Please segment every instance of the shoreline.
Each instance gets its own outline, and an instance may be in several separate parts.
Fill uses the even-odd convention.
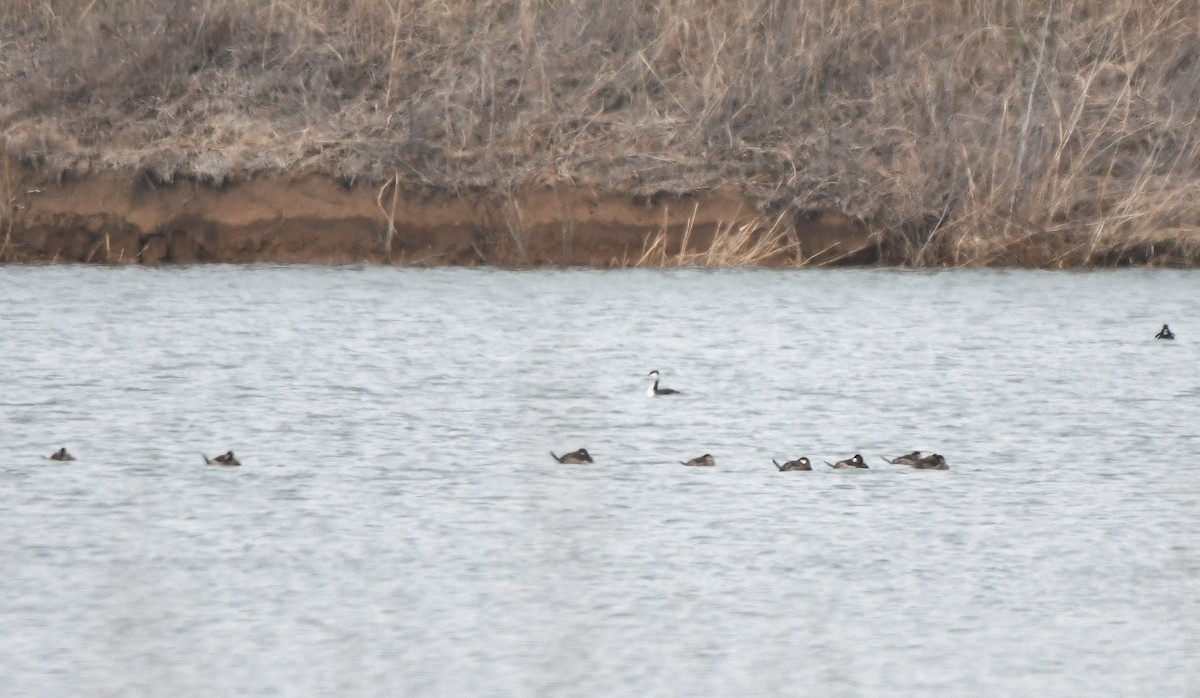
[[[1082,242],[1063,253],[1064,240],[1028,235],[985,260],[936,257],[937,263],[913,265],[908,251],[887,231],[831,209],[769,215],[757,210],[752,197],[729,185],[687,194],[642,195],[575,184],[551,183],[504,193],[488,190],[458,192],[394,182],[346,184],[324,173],[265,174],[217,185],[182,178],[163,185],[134,170],[91,170],[59,177],[8,161],[6,170],[4,207],[0,216],[0,264],[76,263],[145,265],[215,263],[389,264],[403,266],[741,267],[876,266],[1075,268],[1130,266],[1194,267],[1200,259],[1192,245],[1180,246],[1168,235],[1129,246],[1122,253],[1086,262]]]
[[[431,266],[578,266],[602,268],[641,266],[791,266],[882,263],[887,259],[879,234],[834,211],[811,212],[801,221],[765,217],[734,187],[723,187],[697,194],[651,198],[583,186],[559,184],[531,187],[507,195],[486,191],[459,193],[396,184],[346,186],[326,174],[263,175],[218,186],[187,180],[158,185],[132,171],[109,170],[71,176],[58,183],[29,168],[11,168],[9,214],[0,221],[0,263],[184,264],[261,262],[335,264],[362,263]]]

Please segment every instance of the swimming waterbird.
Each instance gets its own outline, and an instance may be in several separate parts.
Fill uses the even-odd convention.
[[[206,455],[202,453],[205,463],[209,465],[228,466],[239,466],[241,465],[240,461],[236,458],[231,450],[223,454],[210,459]]]
[[[806,456],[780,464],[773,459],[771,459],[779,471],[811,471],[812,469],[809,459]]]
[[[562,456],[557,456],[551,450],[550,454],[558,463],[568,464],[595,463],[586,449],[582,448],[575,451],[563,454]]]
[[[654,383],[647,389],[647,395],[651,397],[662,395],[668,395],[679,394],[679,391],[668,388],[659,388],[660,374],[658,370],[653,370],[647,374],[647,376],[653,378]]]
[[[861,455],[857,454],[852,457],[839,461],[835,464],[826,461],[826,464],[835,469],[867,469],[868,467],[865,463]]]
[[[911,464],[913,468],[918,469],[948,470],[949,466],[944,457],[938,454],[931,454],[931,455],[920,459],[915,463]]]
[[[921,459],[921,451],[914,451],[907,454],[891,459],[883,457],[884,461],[892,464],[913,465]]]

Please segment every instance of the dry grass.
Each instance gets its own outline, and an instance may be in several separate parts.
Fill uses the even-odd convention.
[[[694,243],[693,236],[697,204],[683,232],[678,250],[670,252],[670,236],[665,227],[654,238],[647,240],[640,257],[632,262],[627,261],[619,266],[652,267],[736,267],[790,264],[805,266],[807,261],[799,253],[799,245],[784,223],[786,215],[781,213],[772,222],[756,217],[736,227],[734,223],[718,223],[711,240],[702,245],[690,247]]]
[[[379,188],[390,179],[451,191],[487,189],[503,195],[556,180],[645,194],[693,192],[732,182],[753,197],[785,248],[795,217],[809,211],[838,209],[882,232],[889,260],[914,265],[1195,263],[1200,217],[1200,19],[1194,0],[898,0],[894,2],[626,0],[212,0],[7,0],[0,7],[0,133],[10,155],[64,177],[85,167],[133,168],[154,183],[185,177],[218,184],[268,171],[322,171]],[[720,256],[734,260],[767,254],[746,239]],[[728,246],[745,236],[739,229],[717,237]]]
[[[0,263],[11,261],[12,255],[12,236],[14,228],[14,216],[16,204],[15,191],[10,161],[6,158],[0,158]]]

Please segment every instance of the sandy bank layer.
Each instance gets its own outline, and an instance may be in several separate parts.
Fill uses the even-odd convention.
[[[862,226],[835,212],[815,212],[787,220],[763,218],[746,198],[730,187],[697,195],[650,200],[619,192],[600,192],[587,187],[560,185],[527,189],[510,195],[455,193],[376,186],[344,186],[328,175],[268,176],[217,187],[185,180],[162,186],[129,171],[95,171],[60,182],[50,181],[29,168],[8,167],[8,204],[0,225],[0,261],[33,263],[53,261],[128,264],[219,262],[347,263],[360,262],[433,265],[582,265],[603,267],[641,264],[753,264],[778,265],[885,262],[874,237]]]

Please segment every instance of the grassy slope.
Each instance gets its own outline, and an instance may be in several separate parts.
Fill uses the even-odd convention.
[[[565,180],[643,195],[700,191],[725,182],[740,186],[770,215],[836,208],[883,231],[890,247],[910,264],[1105,263],[1133,258],[1200,261],[1200,14],[1193,0],[895,0],[736,0],[719,4],[703,0],[203,0],[7,0],[0,8],[0,128],[7,151],[19,160],[68,176],[89,167],[135,168],[159,183],[186,176],[217,184],[267,171],[322,171],[350,182],[380,183],[394,176],[437,189],[512,192],[532,184]]]

